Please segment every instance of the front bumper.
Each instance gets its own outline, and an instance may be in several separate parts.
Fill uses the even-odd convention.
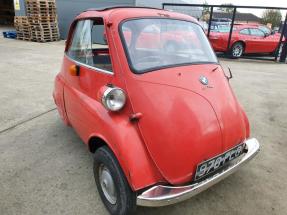
[[[171,186],[157,185],[150,188],[141,194],[137,198],[137,205],[144,206],[152,207],[156,207],[168,205],[176,203],[188,199],[197,194],[205,190],[228,176],[236,171],[242,166],[250,160],[258,153],[260,149],[260,145],[257,139],[254,138],[246,140],[246,148],[247,152],[240,160],[233,164],[223,169],[218,173],[200,182],[185,186]]]

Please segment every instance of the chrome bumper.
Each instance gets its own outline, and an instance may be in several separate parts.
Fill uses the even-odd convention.
[[[234,164],[222,170],[222,171],[203,181],[186,186],[166,186],[160,185],[154,186],[144,192],[137,197],[137,205],[141,206],[156,207],[168,205],[176,203],[188,199],[197,194],[205,190],[228,176],[236,171],[242,166],[250,160],[258,153],[260,149],[260,145],[258,141],[254,138],[246,140],[246,145],[247,153],[238,161]]]

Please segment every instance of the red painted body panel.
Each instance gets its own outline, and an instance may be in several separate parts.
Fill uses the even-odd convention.
[[[79,19],[103,17],[106,27],[106,33],[114,74],[106,74],[86,66],[80,65],[80,76],[71,76],[68,71],[71,65],[78,64],[65,56],[61,71],[55,81],[54,97],[60,114],[64,121],[71,124],[85,143],[87,144],[92,137],[98,137],[105,141],[115,154],[133,190],[138,190],[157,183],[183,184],[191,181],[197,164],[233,147],[249,136],[249,127],[248,120],[238,103],[220,66],[216,64],[207,64],[177,67],[155,71],[141,75],[131,73],[118,30],[119,26],[123,20],[142,17],[167,17],[195,22],[196,20],[186,15],[161,10],[125,8],[127,9],[114,9],[100,12],[92,11],[85,12],[78,16],[75,22]],[[99,94],[108,83],[123,89],[127,95],[127,102],[124,108],[118,112],[110,112],[102,105]],[[142,117],[138,123],[133,123],[128,120],[133,113],[142,113]],[[202,85],[199,81],[199,75],[205,75],[210,80],[209,87]],[[72,24],[67,43],[66,51],[70,43],[75,24]],[[216,72],[211,70],[218,66]]]
[[[240,30],[247,28],[257,28],[260,26],[258,25],[252,25],[244,24],[246,25],[241,24],[243,25],[238,25],[234,31],[233,31],[231,39],[230,47],[236,42],[240,41],[244,43],[245,47],[244,53],[271,53],[275,51],[279,43],[280,39],[280,35],[276,34],[270,35],[266,37],[261,37],[249,35],[240,34]],[[228,33],[212,32],[210,32],[210,36],[209,39],[212,46],[215,51],[220,52],[228,52],[227,48],[229,35],[229,31]]]
[[[246,136],[246,129],[242,112],[230,88],[229,84],[220,68],[215,72],[211,71],[218,65],[195,65],[166,69],[127,78],[129,89],[129,93],[135,112],[141,112],[143,116],[139,123],[139,126],[150,153],[162,174],[170,183],[175,184],[183,183],[191,180],[192,176],[196,169],[197,164],[231,148],[243,141]],[[210,80],[209,87],[202,85],[198,79],[202,74]]]
[[[53,95],[54,101],[57,106],[58,111],[61,118],[66,125],[70,125],[66,112],[65,108],[64,93],[65,80],[61,72],[60,74],[56,76],[54,89]]]

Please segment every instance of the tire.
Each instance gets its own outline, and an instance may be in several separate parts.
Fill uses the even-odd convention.
[[[97,188],[103,203],[111,215],[130,215],[135,213],[136,207],[136,193],[132,191],[122,170],[115,156],[111,150],[107,146],[103,146],[95,152],[94,161],[94,175],[96,183]]]
[[[235,42],[232,46],[230,50],[230,54],[229,52],[231,58],[239,58],[243,55],[244,51],[244,44],[241,42]]]

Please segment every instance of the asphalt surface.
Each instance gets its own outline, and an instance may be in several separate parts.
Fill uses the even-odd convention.
[[[0,215],[62,214],[69,214],[84,215],[91,214],[104,215],[108,214],[100,199],[95,186],[92,169],[93,157],[72,128],[66,126],[61,122],[52,99],[53,80],[59,70],[63,56],[64,41],[43,44],[0,38]],[[287,142],[287,65],[270,62],[246,60],[232,60],[222,59],[221,63],[226,69],[227,65],[232,69],[234,78],[230,82],[242,105],[246,111],[251,123],[252,135],[258,139],[262,147],[260,154],[247,165],[223,181],[208,190],[189,200],[178,204],[161,208],[138,208],[137,214],[159,215],[204,214],[212,214],[217,215],[228,214],[263,215],[278,214],[283,215],[287,213]]]

